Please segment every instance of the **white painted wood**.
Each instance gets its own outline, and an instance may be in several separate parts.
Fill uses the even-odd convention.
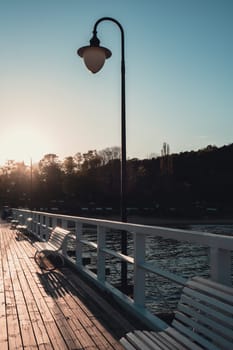
[[[187,281],[187,279],[170,272],[162,269],[156,266],[156,263],[152,262],[149,263],[147,262],[140,264],[140,268],[141,268],[149,272],[159,275],[172,281],[177,283],[178,284],[185,285]]]
[[[206,285],[211,287],[215,290],[217,290],[221,291],[225,293],[233,296],[233,288],[225,285],[223,284],[217,283],[209,279],[207,279],[200,277],[196,276],[192,278],[193,283],[194,282],[198,282],[202,284],[200,285]]]
[[[126,335],[127,340],[131,342],[138,350],[143,349],[142,342],[151,349],[157,349],[157,345],[162,349],[179,349],[179,345],[191,350],[199,350],[204,348],[210,350],[231,349],[233,342],[233,301],[232,290],[228,287],[220,285],[211,281],[210,283],[204,279],[198,278],[198,280],[189,280],[183,290],[181,298],[172,324],[163,331],[158,333],[160,337],[164,338],[164,342],[159,344],[157,333],[153,333],[137,331]],[[153,345],[155,342],[156,346]]]
[[[200,350],[204,349],[196,344],[195,345],[191,339],[190,341],[190,338],[178,331],[174,328],[173,327],[169,327],[168,329],[164,331],[164,334],[167,334],[171,336],[171,339],[173,339],[177,342],[180,343],[188,349],[193,350]],[[218,350],[213,348],[212,350]]]
[[[217,310],[216,308],[214,309],[211,307],[205,305],[195,299],[191,299],[191,298],[183,294],[182,294],[179,305],[178,306],[178,310],[182,310],[180,311],[185,312],[183,309],[187,304],[193,306],[194,308],[199,310],[206,314],[207,314],[212,318],[219,320],[219,322],[224,323],[230,325],[233,329],[233,319],[232,317],[222,313]]]
[[[103,251],[103,250],[105,247],[106,241],[105,243],[106,232],[106,228],[99,225],[98,224],[97,231],[97,277],[100,282],[104,282],[105,280],[105,273],[106,269],[105,264],[105,254]]]
[[[45,227],[46,225],[45,238],[47,242],[49,238],[49,218],[46,214],[45,219]]]
[[[84,245],[89,246],[89,247],[97,249],[98,248],[98,244],[95,242],[82,239],[79,241]]]
[[[216,281],[217,282],[222,283],[226,285],[231,285],[231,252],[228,250],[215,247],[210,248],[210,272],[212,280]]]
[[[191,280],[188,282],[188,286],[192,287],[191,288],[199,290],[201,292],[214,297],[214,298],[225,301],[228,303],[228,307],[231,304],[233,307],[233,295],[220,290],[220,289],[208,286],[209,285],[202,284],[198,282]]]
[[[199,292],[201,291],[194,290],[189,287],[185,287],[183,290],[183,293],[192,297],[203,301],[208,305],[212,306],[213,308],[217,308],[222,312],[224,312],[229,313],[233,315],[233,307],[229,302],[228,304],[227,299],[229,299],[229,295],[226,295],[226,302],[222,302],[221,300],[214,298],[212,298],[208,295],[206,295],[202,293]]]
[[[82,258],[83,246],[81,242],[82,241],[83,233],[83,224],[81,222],[77,221],[75,221],[75,225],[76,243],[76,264],[78,267],[82,267]]]
[[[134,331],[134,334],[146,344],[151,348],[149,349],[156,349],[165,350],[169,349],[167,345],[163,340],[163,338],[162,338],[157,335],[157,337],[155,336],[150,336],[150,332],[147,333],[143,331]],[[171,349],[174,350],[174,349],[175,348]]]
[[[141,265],[143,265],[145,261],[145,236],[141,234],[134,234],[134,300],[135,304],[141,307],[145,307],[145,270],[141,268]]]
[[[68,220],[64,218],[62,220],[62,224],[61,225],[64,229],[68,229]]]
[[[49,240],[47,241],[49,242],[36,242],[32,245],[39,251],[44,251],[42,250],[53,251],[61,251],[64,243],[68,236],[69,234],[70,236],[71,232],[62,228],[58,227],[56,227],[52,232]]]
[[[124,349],[129,350],[135,350],[135,347],[129,342],[124,338],[121,340],[121,342],[124,347]]]
[[[19,210],[13,210],[14,215],[33,215],[33,231],[37,230],[37,224],[40,220],[40,216],[45,217],[46,227],[51,228],[58,220],[63,222],[74,221],[76,224],[76,264],[82,269],[82,253],[84,244],[88,247],[96,249],[97,253],[98,266],[98,270],[102,272],[97,276],[91,276],[103,287],[127,303],[129,298],[120,294],[111,286],[104,281],[104,263],[106,254],[116,257],[121,261],[126,261],[134,265],[135,275],[135,293],[130,308],[147,320],[153,323],[154,327],[164,328],[164,323],[153,317],[144,307],[144,283],[143,283],[146,272],[156,274],[181,285],[186,285],[186,278],[176,275],[157,266],[152,261],[145,261],[144,257],[145,251],[142,244],[137,242],[142,242],[148,234],[155,237],[169,238],[184,242],[188,242],[209,247],[210,251],[210,260],[211,278],[225,284],[225,287],[213,281],[202,281],[194,278],[187,286],[189,290],[193,290],[190,294],[184,292],[185,298],[191,298],[190,305],[195,306],[199,303],[201,304],[200,308],[203,312],[209,308],[209,317],[214,320],[215,317],[221,322],[228,322],[232,304],[229,297],[224,296],[225,300],[228,300],[224,310],[222,303],[221,293],[225,293],[232,296],[232,292],[227,293],[226,289],[229,282],[229,278],[231,271],[231,266],[230,255],[233,250],[233,237],[202,232],[141,225],[111,221],[79,217],[53,214],[35,211]],[[115,229],[120,233],[122,229],[135,235],[135,256],[131,257],[107,248],[100,241],[92,242],[82,238],[82,224],[88,224],[103,228],[103,232]],[[215,291],[215,295],[219,297],[211,303],[211,298],[215,296],[210,293],[212,287]],[[203,302],[198,301],[198,293],[203,295]],[[211,312],[217,308],[215,316]],[[77,227],[79,227],[81,234],[78,234]],[[206,301],[208,298],[208,305]]]
[[[36,224],[37,222],[36,227],[36,234],[39,238],[40,236],[40,215],[38,212],[36,215]]]
[[[187,348],[183,346],[180,342],[178,342],[172,337],[167,333],[166,332],[162,332],[161,335],[158,331],[158,333],[154,332],[148,332],[147,334],[150,338],[151,336],[155,337],[159,337],[159,338],[163,344],[166,344],[167,348],[164,349],[175,350],[187,350]]]
[[[123,261],[125,261],[131,264],[135,263],[134,262],[134,258],[131,257],[123,254],[119,252],[116,252],[112,250],[107,248],[103,248],[102,250],[104,253],[117,258]]]
[[[160,349],[158,347],[156,348],[157,347],[152,348],[149,346],[142,340],[133,332],[132,333],[128,333],[126,337],[130,342],[136,349],[150,350],[152,349],[156,350]]]

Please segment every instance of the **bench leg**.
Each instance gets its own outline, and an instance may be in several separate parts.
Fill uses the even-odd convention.
[[[53,262],[54,258],[58,258],[60,259],[62,264],[61,266],[64,266],[64,260],[63,256],[55,252],[49,251],[48,250],[40,251],[36,250],[38,251],[35,252],[34,259],[37,264],[42,270],[51,271],[56,269],[60,264],[57,263],[57,261]]]

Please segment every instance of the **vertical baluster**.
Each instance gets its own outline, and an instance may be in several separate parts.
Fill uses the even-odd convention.
[[[57,217],[53,216],[51,216],[51,226],[53,230],[57,225]]]
[[[227,250],[212,247],[211,249],[210,247],[210,273],[211,279],[217,282],[227,285],[231,286],[231,252]]]
[[[104,282],[105,280],[105,273],[106,268],[105,263],[105,253],[101,250],[105,248],[106,240],[106,228],[98,225],[97,230],[97,242],[98,246],[97,251],[97,277],[100,282]]]
[[[137,306],[144,307],[145,303],[145,271],[139,267],[139,264],[141,264],[145,262],[145,235],[136,233],[138,234],[134,234],[134,301]]]
[[[32,223],[32,233],[35,234],[36,233],[35,228],[35,214],[33,211],[32,216],[32,220],[33,218]]]
[[[45,240],[48,241],[49,237],[49,217],[47,214],[45,217],[45,228],[46,226],[45,231]]]
[[[37,212],[36,214],[36,235],[39,236],[40,234],[40,216]]]
[[[37,229],[37,233],[40,238],[42,238],[42,226],[41,228],[42,224],[42,217],[39,213],[38,218]]]
[[[75,223],[76,244],[76,265],[81,268],[82,266],[82,249],[83,251],[82,243],[80,242],[82,238],[83,232],[83,224],[81,222],[77,221]]]
[[[63,218],[61,221],[63,222],[61,224],[62,228],[69,230],[68,229],[68,220]]]

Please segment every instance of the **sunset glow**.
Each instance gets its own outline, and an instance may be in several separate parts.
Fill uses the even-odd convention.
[[[121,122],[120,95],[121,88],[120,81],[121,64],[120,59],[120,33],[112,23],[102,23],[98,28],[98,37],[102,46],[108,48],[113,54],[107,61],[101,71],[95,74],[90,74],[77,54],[77,49],[89,44],[94,23],[99,18],[106,16],[113,17],[121,23],[125,33],[126,103],[126,131],[127,157],[142,159],[153,153],[159,155],[164,141],[170,145],[172,153],[176,153],[200,149],[210,145],[222,146],[232,143],[233,115],[232,95],[233,87],[233,40],[233,0],[204,0],[191,1],[179,0],[157,1],[153,0],[139,1],[79,0],[61,1],[43,0],[39,1],[21,0],[1,1],[0,10],[0,34],[1,38],[0,75],[0,165],[10,158],[15,160],[40,159],[45,154],[54,153],[61,159],[68,156],[120,145]]]
[[[43,156],[43,155],[47,153],[51,146],[48,141],[44,139],[42,134],[37,130],[24,127],[15,127],[17,128],[8,129],[3,133],[0,141],[1,149],[5,151],[1,153],[0,163],[4,163],[8,160],[13,160],[17,162],[23,161],[27,164],[30,163],[31,158],[33,162],[39,161]]]

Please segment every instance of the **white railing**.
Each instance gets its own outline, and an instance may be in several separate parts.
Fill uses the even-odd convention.
[[[157,237],[195,244],[209,248],[209,258],[210,278],[215,281],[228,285],[232,285],[232,267],[231,254],[233,250],[233,236],[219,235],[210,233],[160,227],[117,222],[72,216],[54,214],[50,213],[17,209],[13,210],[14,219],[17,219],[21,214],[21,221],[26,222],[27,218],[31,217],[30,230],[38,239],[43,239],[47,240],[52,229],[56,226],[60,226],[73,231],[75,235],[75,259],[72,259],[64,252],[66,259],[75,265],[77,269],[88,277],[100,287],[109,292],[126,307],[142,318],[151,325],[162,327],[164,326],[163,322],[159,318],[148,311],[145,306],[145,282],[147,273],[155,274],[167,279],[180,285],[184,285],[187,279],[184,277],[161,268],[152,261],[148,261],[146,257],[146,247],[145,242],[147,236]],[[124,261],[133,266],[133,295],[129,297],[121,292],[106,280],[106,257],[113,257],[120,261]],[[120,235],[123,230],[133,235],[133,244],[131,256],[123,254],[116,250],[108,248],[106,244],[106,237],[112,229],[115,235]],[[88,267],[83,265],[84,250],[88,247],[96,252],[96,273],[92,272]],[[96,241],[88,239],[84,233],[84,225],[91,225],[96,227],[97,237]]]

